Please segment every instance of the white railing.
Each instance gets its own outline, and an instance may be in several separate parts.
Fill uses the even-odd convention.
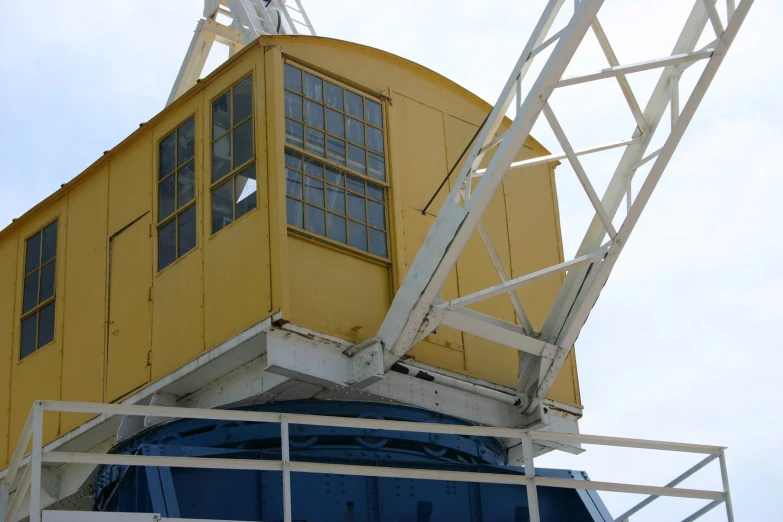
[[[30,522],[41,522],[41,484],[43,464],[70,464],[148,466],[188,468],[281,471],[283,476],[284,521],[292,522],[291,473],[312,473],[521,485],[526,486],[531,522],[540,522],[537,486],[650,495],[646,499],[614,520],[622,522],[660,497],[676,497],[708,500],[707,504],[682,522],[691,522],[723,503],[730,522],[734,522],[725,457],[724,447],[576,434],[555,433],[517,429],[339,417],[283,413],[51,401],[36,401],[25,425],[5,476],[0,483],[0,522],[13,522],[29,490]],[[53,412],[116,415],[274,423],[281,424],[281,461],[104,454],[57,451],[43,451],[43,420],[45,411]],[[517,475],[320,463],[291,461],[289,447],[289,428],[290,424],[458,435],[481,437],[495,437],[522,441],[525,475]],[[582,481],[536,476],[532,443],[536,441],[609,446],[691,453],[708,455],[703,460],[663,487],[608,482]],[[723,486],[721,491],[675,488],[679,484],[715,459],[719,460]],[[13,495],[8,495],[21,465],[26,459],[26,465]],[[47,511],[47,520],[66,520]],[[29,457],[23,456],[32,438],[32,448]],[[85,513],[79,513],[70,520],[78,520]]]

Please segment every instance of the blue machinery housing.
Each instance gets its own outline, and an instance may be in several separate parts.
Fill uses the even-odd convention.
[[[529,518],[525,487],[513,485],[301,473],[291,474],[293,520],[300,522],[528,522]],[[283,520],[281,472],[114,466],[100,467],[94,496],[95,510],[161,514],[165,517],[277,522]],[[301,461],[494,473],[523,474],[523,468],[506,466],[506,449],[496,438],[296,425],[290,425],[290,459]],[[158,456],[210,457],[273,460],[282,458],[279,424],[192,420],[176,420],[149,428],[118,444],[110,453]],[[372,403],[324,401],[302,401],[257,406],[243,410],[282,412],[452,424],[466,424],[457,419],[410,407]],[[596,493],[591,491],[538,487],[542,521],[579,522],[613,520]],[[583,480],[587,479],[583,472],[537,469],[538,475]]]

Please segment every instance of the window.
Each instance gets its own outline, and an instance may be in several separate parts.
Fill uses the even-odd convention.
[[[287,149],[285,156],[286,165],[287,221],[291,225],[378,256],[387,258],[385,187],[322,162],[305,156],[295,150]]]
[[[284,100],[285,108],[287,217],[290,225],[384,258],[388,258],[386,214],[386,169],[383,112],[380,103],[320,76],[286,63],[284,67]]]
[[[196,208],[195,197],[196,193],[195,178],[195,121],[193,116],[161,140],[159,144],[158,214],[158,271],[163,269],[196,247]]]
[[[21,325],[20,361],[54,340],[55,308],[56,257],[57,247],[57,220],[27,239],[25,243],[25,250],[23,298]]]
[[[212,207],[212,234],[216,233],[229,224],[238,219],[257,207],[257,182],[255,166],[253,121],[252,74],[243,79],[212,102],[212,133],[211,137],[212,155],[211,185]]]

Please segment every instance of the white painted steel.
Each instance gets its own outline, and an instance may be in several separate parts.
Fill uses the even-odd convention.
[[[281,436],[281,447],[283,486],[283,496],[284,522],[292,522],[291,476],[290,463],[289,424],[285,419],[285,415],[283,415],[280,422]]]
[[[193,86],[199,79],[213,44],[217,42],[229,46],[231,56],[260,36],[274,34],[304,34],[297,29],[297,25],[303,27],[306,33],[315,36],[315,31],[300,1],[296,0],[297,9],[290,6],[283,0],[224,0],[225,8],[212,0],[205,0],[204,18],[199,21],[167,102],[167,107]],[[217,21],[218,14],[225,16],[231,20],[230,27]],[[290,11],[296,12],[298,17],[292,17]]]
[[[734,522],[733,506],[731,498],[725,452],[721,451],[719,455],[719,459],[723,490],[725,494],[725,507],[728,519],[729,522]]]
[[[41,522],[41,496],[42,476],[41,459],[43,443],[43,417],[44,409],[42,401],[36,401],[32,408],[32,443],[30,465],[30,477],[31,482],[30,487],[30,505],[29,522]]]
[[[523,460],[525,472],[525,476],[530,480],[526,487],[530,522],[540,522],[540,518],[534,462],[532,439],[528,436],[524,436],[521,441],[523,456]]]
[[[483,331],[486,339],[502,338],[521,352],[531,353],[523,338],[528,337],[555,347],[556,353],[551,359],[521,354],[518,391],[524,411],[529,414],[546,397],[640,216],[754,1],[744,0],[735,7],[727,3],[729,21],[725,29],[717,25],[714,0],[695,0],[692,10],[670,55],[631,65],[621,65],[597,17],[603,0],[584,0],[573,3],[573,14],[566,25],[549,34],[563,1],[551,0],[547,5],[493,109],[479,133],[423,245],[408,270],[377,336],[386,352],[384,366],[386,371],[440,323],[467,332]],[[509,170],[567,158],[596,211],[573,261],[558,264],[521,278],[509,279],[482,224],[482,216]],[[615,78],[636,122],[630,138],[604,146],[574,149],[548,102],[553,89],[606,79]],[[473,232],[480,235],[502,283],[456,299],[443,306],[437,297]],[[540,332],[534,332],[515,289],[536,279],[562,272],[567,266],[567,275]],[[460,317],[446,313],[501,294],[507,294],[522,326],[515,328],[498,325],[495,318],[477,315],[460,325]],[[599,198],[578,156],[617,147],[626,148],[603,196]],[[563,79],[563,73],[586,34],[592,27],[610,67],[595,73]],[[543,111],[564,152],[519,162],[514,161],[533,125]],[[660,68],[660,78],[643,112],[628,81],[628,74]],[[692,92],[680,100],[679,75],[697,60],[707,62]],[[542,48],[551,50],[540,73],[526,93],[519,90],[522,80]],[[671,131],[660,150],[649,154],[647,150],[669,106],[671,114]],[[650,161],[654,162],[634,201],[631,188],[636,169]],[[500,136],[496,136],[499,126],[515,98],[517,110],[512,126]],[[711,19],[719,38],[701,49],[695,49]],[[626,218],[616,228],[614,220],[622,201],[626,200]],[[478,168],[487,151],[498,146],[487,168]],[[669,33],[652,28],[649,37],[655,38]],[[602,255],[591,259],[584,258],[604,248]]]

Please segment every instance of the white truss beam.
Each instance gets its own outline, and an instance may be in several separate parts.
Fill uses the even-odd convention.
[[[286,0],[204,0],[204,17],[198,23],[191,42],[167,102],[167,106],[196,84],[202,73],[213,44],[217,42],[228,46],[230,56],[262,35],[281,34],[307,34],[315,36],[315,31],[300,1],[295,0],[297,8],[287,5]],[[218,21],[219,16],[224,17],[231,21],[229,26]],[[297,16],[293,17],[289,11],[295,12]]]
[[[727,2],[725,30],[713,0],[697,0],[670,55],[641,63],[621,65],[597,16],[604,0],[583,0],[573,3],[573,14],[565,26],[548,35],[564,0],[549,1],[488,119],[481,128],[462,168],[430,231],[405,278],[376,337],[384,347],[386,371],[415,344],[441,324],[517,349],[520,354],[518,393],[523,408],[530,413],[547,394],[643,210],[754,1]],[[518,169],[567,158],[596,211],[574,259],[513,279],[509,277],[482,221],[482,216],[509,170]],[[630,138],[588,148],[574,148],[548,101],[555,89],[615,77],[636,123]],[[501,283],[445,303],[437,298],[445,281],[474,231],[481,237]],[[535,332],[515,289],[565,271],[567,275],[540,332]],[[626,148],[603,196],[599,198],[578,156],[621,147]],[[594,32],[610,67],[592,74],[563,79],[563,74],[589,29]],[[537,119],[543,113],[564,152],[523,161],[514,161]],[[475,303],[505,294],[509,297],[520,324],[515,325],[465,308]],[[643,111],[626,77],[630,74],[660,68],[660,79]],[[707,61],[694,90],[687,97],[680,92],[679,78],[688,67],[698,61]],[[671,118],[671,130],[660,150],[648,154],[648,149],[668,106]],[[527,91],[522,92],[522,82],[534,59],[545,49],[552,49],[540,72]],[[649,162],[655,162],[633,200],[631,185],[636,169]],[[719,38],[700,50],[695,47],[710,21]],[[513,102],[517,113],[510,128],[499,136],[495,135]],[[613,221],[624,198],[628,212],[617,228]],[[488,168],[478,169],[487,151],[497,147]]]

